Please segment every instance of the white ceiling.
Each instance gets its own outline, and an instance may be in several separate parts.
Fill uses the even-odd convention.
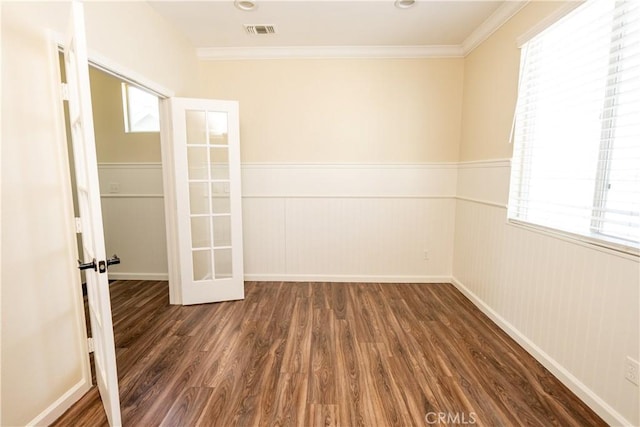
[[[513,4],[526,2],[500,1],[451,1],[418,0],[414,6],[408,9],[396,9],[393,0],[366,0],[334,1],[330,0],[302,1],[256,0],[257,8],[251,11],[242,11],[235,8],[232,0],[219,1],[150,1],[151,6],[162,16],[185,34],[194,46],[199,49],[199,54],[216,50],[295,47],[332,47],[336,48],[353,47],[406,47],[461,46],[480,27],[508,5],[513,10]],[[244,24],[275,25],[277,35],[250,35],[245,32]]]

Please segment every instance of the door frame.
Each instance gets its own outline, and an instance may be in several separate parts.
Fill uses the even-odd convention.
[[[176,96],[174,91],[137,72],[93,51],[89,47],[88,52],[89,65],[94,67],[125,82],[134,84],[150,91],[159,98],[160,112],[160,139],[164,208],[167,249],[168,277],[171,304],[180,304],[179,297],[179,264],[177,251],[172,250],[177,241],[177,234],[176,215],[173,208],[175,199],[174,184],[174,179],[172,171],[171,140],[171,118],[169,114],[168,99]],[[53,36],[54,49],[57,59],[57,53],[64,44],[64,40],[60,35]],[[58,69],[56,78],[60,81],[60,73]]]
[[[160,135],[161,163],[163,186],[163,195],[165,223],[165,236],[167,251],[169,298],[171,304],[182,304],[180,284],[180,269],[177,234],[177,214],[174,209],[175,203],[175,179],[173,170],[172,137],[172,130],[169,99],[175,96],[175,92],[142,75],[107,58],[94,52],[89,48],[88,56],[89,64],[123,81],[137,85],[154,93],[159,98],[160,118]]]

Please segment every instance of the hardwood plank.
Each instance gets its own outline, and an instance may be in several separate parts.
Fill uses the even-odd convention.
[[[346,318],[347,294],[346,288],[348,284],[341,283],[337,283],[329,288],[329,291],[332,292],[332,299],[331,297],[332,305],[331,307],[334,312],[336,318],[341,320]]]
[[[311,404],[308,410],[308,414],[306,424],[307,426],[330,427],[336,427],[340,425],[340,422],[338,416],[337,405],[315,404]]]
[[[210,398],[212,393],[212,389],[204,387],[190,387],[180,394],[168,411],[166,415],[159,425],[167,427],[182,426],[192,426],[196,424]]]
[[[372,400],[366,387],[365,374],[362,364],[362,356],[352,328],[352,324],[346,320],[338,319],[336,323],[337,334],[336,345],[336,367],[341,379],[338,384],[338,393],[342,400],[339,407],[341,420],[345,425],[354,426],[366,426],[367,414],[373,413]]]
[[[281,373],[279,376],[278,386],[275,395],[275,402],[273,414],[269,425],[276,426],[305,426],[305,418],[308,384],[308,375],[305,373],[294,372],[290,373]]]
[[[130,426],[319,426],[330,425],[357,426],[425,425],[427,416],[439,426],[472,419],[476,425],[601,426],[604,422],[455,288],[447,284],[293,283],[246,283],[245,300],[186,307],[169,305],[167,282],[116,281],[111,289],[123,423]],[[55,426],[102,426],[107,424],[97,390],[93,389],[56,421]]]
[[[285,351],[281,368],[281,372],[292,373],[307,373],[309,367],[312,331],[312,312],[310,298],[296,298],[289,328],[287,336],[285,340]]]
[[[336,403],[336,384],[337,378],[335,370],[336,369],[335,350],[335,341],[332,336],[335,329],[335,320],[332,311],[325,308],[313,309],[313,326],[311,343],[310,362],[311,366],[310,371],[309,380],[308,403],[324,404],[331,405]]]

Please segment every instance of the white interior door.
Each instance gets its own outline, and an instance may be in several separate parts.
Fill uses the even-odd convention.
[[[106,260],[105,251],[93,124],[83,10],[81,2],[72,2],[72,12],[70,29],[66,41],[64,53],[66,69],[70,118],[78,201],[82,232],[83,262],[86,275],[90,321],[94,346],[94,358],[97,383],[109,424],[113,426],[121,425],[121,420],[114,340],[107,268],[110,260]]]
[[[193,304],[242,299],[244,295],[240,169],[239,128],[239,110],[237,101],[222,101],[199,99],[171,98],[170,105],[172,124],[172,138],[177,220],[177,241],[179,249],[180,291],[179,304]]]

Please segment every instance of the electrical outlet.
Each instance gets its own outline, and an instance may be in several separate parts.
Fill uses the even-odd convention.
[[[627,357],[625,363],[625,378],[629,381],[636,385],[639,385],[639,375],[640,373],[639,362],[635,360],[628,356]]]
[[[428,261],[429,259],[429,252],[426,250],[424,250],[423,253],[423,259],[424,261]]]
[[[120,184],[118,183],[110,183],[109,186],[109,193],[119,193],[120,191]]]

